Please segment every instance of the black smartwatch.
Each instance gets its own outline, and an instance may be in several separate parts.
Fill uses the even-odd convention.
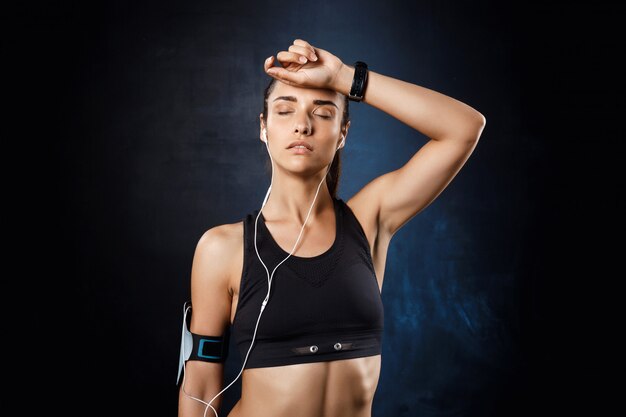
[[[357,61],[354,65],[355,71],[353,80],[350,92],[348,98],[350,100],[359,102],[363,100],[364,93],[366,88],[368,75],[368,67],[365,62]]]

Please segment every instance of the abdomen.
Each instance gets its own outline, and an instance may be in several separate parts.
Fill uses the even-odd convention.
[[[246,369],[242,375],[242,394],[240,400],[227,417],[370,417],[372,403],[380,375],[381,355],[326,362],[321,362],[274,367]]]

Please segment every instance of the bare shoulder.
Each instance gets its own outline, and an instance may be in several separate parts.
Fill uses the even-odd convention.
[[[212,227],[203,233],[198,242],[196,253],[196,257],[203,259],[208,264],[212,265],[213,271],[218,273],[212,275],[223,280],[222,284],[226,286],[231,296],[233,292],[234,278],[238,275],[236,271],[238,266],[241,270],[243,253],[243,221],[238,222],[223,224]]]
[[[198,247],[204,249],[208,250],[214,254],[221,255],[225,255],[237,245],[243,241],[243,223],[241,220],[240,222],[217,225],[205,231],[198,242]]]

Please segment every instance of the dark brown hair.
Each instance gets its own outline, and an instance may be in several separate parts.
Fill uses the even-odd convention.
[[[337,192],[341,170],[341,156],[343,147],[336,152],[330,168],[327,175],[326,180],[330,194],[333,198],[337,198]],[[272,77],[264,92],[263,120],[267,127],[268,109],[268,98],[278,81]],[[342,94],[344,98],[344,109],[341,124],[342,133],[349,120],[349,102],[348,97]],[[268,154],[268,158],[266,162],[266,168],[271,176],[271,161]]]

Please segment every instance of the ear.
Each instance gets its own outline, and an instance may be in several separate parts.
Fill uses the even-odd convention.
[[[342,133],[346,136],[347,136],[349,128],[350,128],[351,122],[352,121],[347,121],[346,125],[343,130],[342,128]]]
[[[260,138],[263,143],[267,142],[266,129],[265,124],[263,119],[263,115],[262,112],[259,116],[260,120]]]
[[[337,150],[341,148],[345,147],[345,143],[348,132],[349,126],[350,126],[350,122],[349,120],[346,124],[346,127],[343,129],[342,130],[340,138],[341,138],[338,146]]]

